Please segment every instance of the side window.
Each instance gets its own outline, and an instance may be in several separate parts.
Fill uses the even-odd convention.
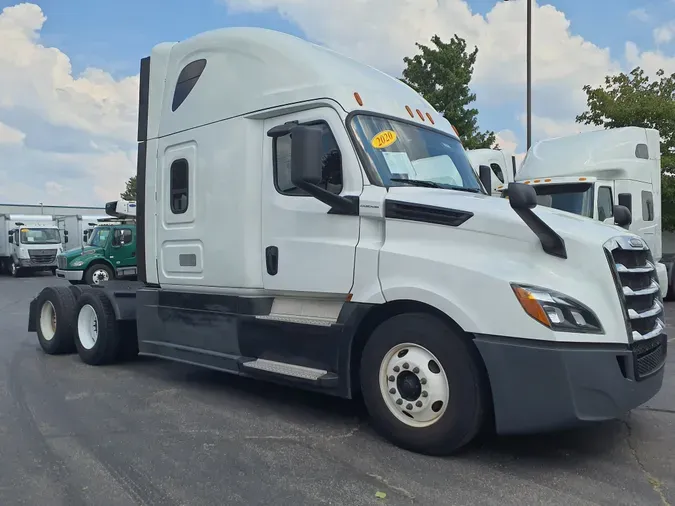
[[[598,190],[598,199],[597,203],[598,209],[598,218],[601,222],[613,216],[613,204],[612,191],[610,187],[605,186],[601,186]]]
[[[172,111],[175,112],[185,100],[192,90],[201,76],[207,62],[204,58],[190,63],[183,68],[178,77],[174,92],[172,103]]]
[[[323,132],[322,140],[323,144],[323,159],[322,170],[323,176],[319,186],[332,193],[339,194],[342,190],[342,175],[341,154],[329,126],[324,122],[309,123],[309,125],[322,127]],[[298,188],[291,182],[291,136],[289,134],[273,140],[274,181],[277,191],[285,195],[301,196],[308,195],[305,191]]]
[[[182,214],[187,211],[189,203],[189,168],[187,160],[183,159],[178,159],[171,164],[170,171],[170,207],[173,214]]]
[[[123,244],[127,245],[131,243],[133,238],[131,229],[116,229],[114,235],[114,245],[118,246]]]
[[[642,215],[644,221],[654,221],[654,204],[653,199],[652,192],[643,190],[641,193],[642,207]]]
[[[503,172],[499,164],[493,162],[490,166],[492,170],[501,183],[504,183],[504,177]]]
[[[16,230],[14,232],[14,244],[19,244],[19,232],[20,231]]]

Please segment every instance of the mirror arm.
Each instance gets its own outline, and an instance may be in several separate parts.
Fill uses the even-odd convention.
[[[356,196],[348,196],[344,197],[332,193],[322,188],[307,182],[297,182],[297,187],[305,191],[318,200],[331,207],[328,214],[337,214],[355,216],[359,216],[359,198]]]
[[[559,258],[567,259],[567,253],[564,241],[557,233],[530,209],[514,209],[514,210],[522,220],[532,231],[538,237],[543,249],[546,253]]]

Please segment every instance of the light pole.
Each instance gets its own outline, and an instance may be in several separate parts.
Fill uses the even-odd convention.
[[[525,0],[527,4],[526,29],[527,36],[526,49],[527,74],[526,81],[526,103],[527,141],[527,151],[531,147],[532,131],[531,98],[532,67],[531,69],[532,41],[532,0]]]

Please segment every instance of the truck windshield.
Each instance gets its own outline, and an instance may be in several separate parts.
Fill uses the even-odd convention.
[[[593,216],[593,183],[566,183],[564,184],[555,184],[533,185],[536,191],[538,205],[541,205],[592,218]]]
[[[60,233],[58,229],[28,228],[20,228],[20,242],[23,244],[57,244],[61,243]]]
[[[104,247],[107,241],[110,234],[110,228],[95,227],[87,243],[89,246],[100,247]]]
[[[364,163],[372,176],[377,176],[385,187],[410,185],[435,187],[468,191],[476,193],[484,191],[461,144],[456,138],[438,131],[405,122],[373,115],[359,114],[353,117],[350,126],[365,155]]]

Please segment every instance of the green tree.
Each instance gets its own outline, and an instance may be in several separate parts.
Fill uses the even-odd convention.
[[[668,230],[675,230],[675,178],[664,173],[675,173],[675,73],[669,76],[662,70],[658,71],[655,79],[651,80],[639,66],[629,73],[621,73],[605,78],[604,85],[594,88],[588,85],[583,88],[587,96],[587,110],[576,117],[576,122],[608,128],[617,128],[631,126],[656,129],[660,132],[661,142],[662,196],[662,226]]]
[[[434,47],[430,47],[417,43],[417,47],[422,53],[414,56],[404,58],[405,68],[402,81],[419,93],[456,128],[466,149],[488,148],[495,147],[495,132],[479,132],[477,118],[478,110],[469,106],[476,100],[476,95],[472,93],[469,86],[478,52],[477,48],[468,54],[465,40],[456,35],[447,43],[443,42],[437,34],[430,39]]]
[[[136,201],[136,176],[132,176],[126,183],[126,187],[125,191],[120,194],[120,198],[131,201]]]

